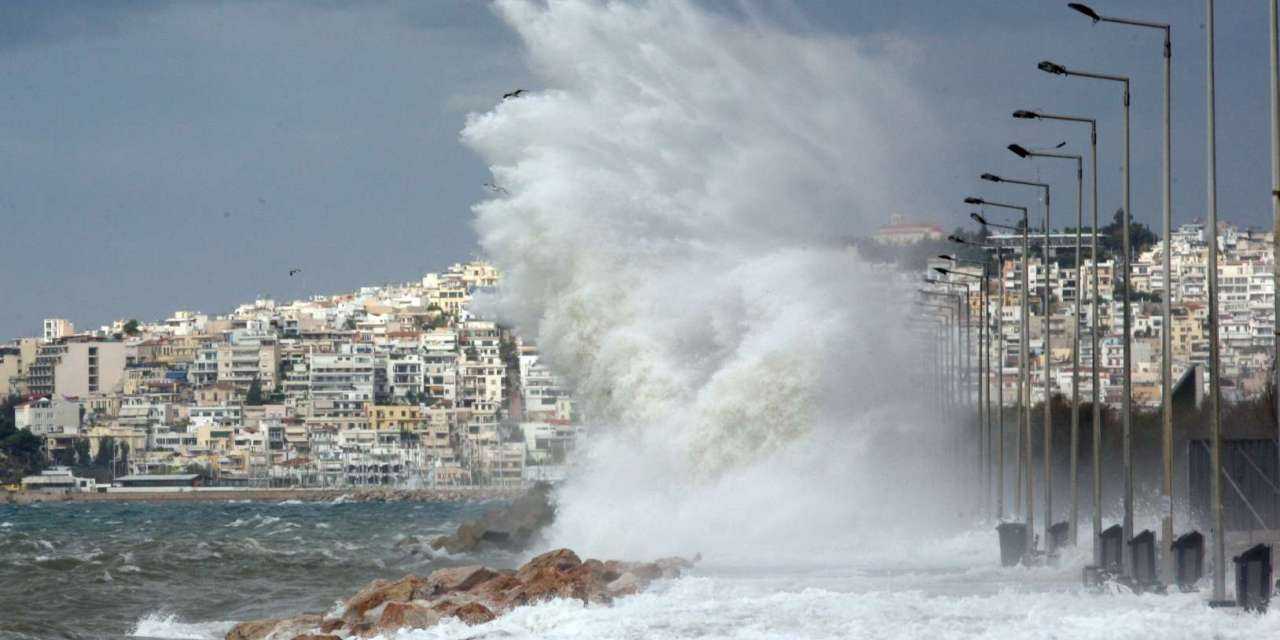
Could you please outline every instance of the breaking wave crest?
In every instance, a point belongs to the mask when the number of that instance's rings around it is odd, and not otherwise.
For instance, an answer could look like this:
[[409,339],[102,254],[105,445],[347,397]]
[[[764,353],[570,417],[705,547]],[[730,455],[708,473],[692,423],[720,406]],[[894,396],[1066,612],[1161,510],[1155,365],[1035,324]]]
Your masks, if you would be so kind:
[[[938,464],[913,461],[946,431],[920,414],[921,400],[905,381],[912,352],[899,276],[869,263],[841,241],[884,222],[898,201],[931,202],[903,182],[904,168],[922,164],[912,141],[939,142],[932,116],[904,78],[910,62],[893,43],[788,33],[775,27],[709,14],[682,0],[616,2],[499,0],[497,9],[523,39],[544,88],[470,117],[462,138],[485,158],[506,193],[474,207],[483,250],[504,270],[504,286],[487,307],[534,336],[547,359],[570,379],[593,438],[585,462],[562,492],[556,540],[592,554],[619,555],[722,549],[796,536],[815,542],[921,498],[897,496],[890,510],[879,492],[896,482],[899,493],[922,483],[915,471],[943,480]],[[912,432],[910,447],[885,436],[887,431]]]

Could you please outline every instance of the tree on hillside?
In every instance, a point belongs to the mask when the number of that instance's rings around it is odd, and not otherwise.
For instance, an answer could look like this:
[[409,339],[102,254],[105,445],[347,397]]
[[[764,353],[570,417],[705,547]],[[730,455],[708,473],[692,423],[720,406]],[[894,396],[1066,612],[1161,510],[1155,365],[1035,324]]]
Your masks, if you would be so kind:
[[139,334],[139,321],[135,319],[130,319],[125,324],[122,331],[127,335],[133,336]]
[[75,454],[76,464],[83,467],[88,467],[92,466],[93,460],[90,451],[90,445],[88,439],[77,439],[73,446],[73,450]]
[[104,438],[100,444],[98,453],[94,461],[95,465],[101,467],[108,467],[115,458],[115,442],[113,438],[109,436]]
[[260,381],[256,376],[251,383],[246,394],[245,404],[251,406],[258,406],[264,404],[265,402]]
[[[1113,216],[1113,221],[1099,229],[1099,242],[1103,249],[1111,255],[1117,255],[1121,253],[1123,248],[1123,210],[1117,209]],[[1130,219],[1129,234],[1131,251],[1134,256],[1154,245],[1160,239],[1145,225]]]

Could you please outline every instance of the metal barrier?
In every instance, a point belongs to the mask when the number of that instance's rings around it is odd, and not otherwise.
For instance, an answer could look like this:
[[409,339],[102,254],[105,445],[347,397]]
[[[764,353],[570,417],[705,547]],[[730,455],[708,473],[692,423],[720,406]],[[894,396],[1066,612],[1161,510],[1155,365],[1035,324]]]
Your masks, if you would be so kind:
[[999,537],[1001,557],[1001,565],[1007,567],[1017,565],[1025,556],[1027,549],[1027,524],[1018,522],[1003,522],[996,527]]
[[1048,544],[1048,551],[1051,553],[1062,547],[1069,546],[1069,522],[1062,521],[1054,524],[1049,528],[1048,533],[1049,537]]
[[1182,591],[1191,591],[1195,589],[1195,585],[1204,576],[1204,535],[1196,531],[1192,531],[1177,538],[1172,544],[1172,551],[1174,555],[1175,571],[1175,582]]
[[1263,613],[1267,610],[1272,591],[1272,570],[1271,549],[1269,545],[1258,544],[1232,559],[1235,564],[1237,605],[1249,611]]
[[1102,555],[1101,569],[1109,571],[1120,571],[1123,567],[1123,530],[1121,525],[1114,525],[1101,533]]
[[1153,585],[1157,583],[1156,566],[1156,546],[1154,533],[1149,530],[1144,530],[1127,543],[1131,548],[1133,563],[1133,570],[1132,577],[1135,584],[1141,586]]

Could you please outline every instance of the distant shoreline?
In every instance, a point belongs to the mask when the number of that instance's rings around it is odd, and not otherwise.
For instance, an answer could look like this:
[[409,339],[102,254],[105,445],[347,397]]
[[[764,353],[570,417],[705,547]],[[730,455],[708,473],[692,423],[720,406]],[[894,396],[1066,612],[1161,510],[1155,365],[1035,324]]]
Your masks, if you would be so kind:
[[525,489],[518,487],[458,487],[419,489],[353,487],[344,489],[326,488],[248,488],[222,489],[212,488],[160,491],[138,490],[131,491],[52,493],[25,492],[8,494],[0,497],[0,504],[22,505],[64,502],[221,502],[240,501],[273,502],[297,501],[308,502],[330,502],[344,500],[355,502],[454,502],[497,499],[511,499],[523,493]]

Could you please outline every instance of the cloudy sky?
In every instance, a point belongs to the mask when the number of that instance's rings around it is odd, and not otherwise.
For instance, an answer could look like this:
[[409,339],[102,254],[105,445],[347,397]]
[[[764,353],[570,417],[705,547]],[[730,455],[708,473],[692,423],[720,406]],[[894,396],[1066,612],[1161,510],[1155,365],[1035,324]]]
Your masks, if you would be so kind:
[[[281,298],[352,289],[360,284],[407,280],[477,254],[469,206],[484,196],[488,171],[457,138],[468,112],[484,110],[512,87],[542,88],[525,63],[519,40],[483,0],[154,2],[146,0],[9,0],[0,9],[0,338],[37,334],[41,317],[68,317],[85,329],[127,316],[158,320],[177,308],[221,312],[261,294]],[[1080,68],[1134,77],[1134,213],[1154,226],[1159,212],[1159,34],[1111,25],[1093,25],[1058,1],[794,1],[785,3],[706,2],[705,7],[740,21],[769,24],[810,37],[859,37],[891,53],[953,131],[936,141],[939,152],[957,158],[944,173],[919,177],[922,188],[902,195],[902,212],[954,226],[964,221],[963,195],[1013,196],[973,180],[982,171],[1048,179],[1065,186],[1055,204],[1074,210],[1068,167],[1019,161],[1002,149],[1009,141],[1044,146],[1066,139],[1074,150],[1088,150],[1082,128],[1012,121],[1007,114],[1018,107],[1097,115],[1102,131],[1101,182],[1105,212],[1118,206],[1120,107],[1118,90],[1107,83],[1049,77],[1034,68],[1045,57]],[[1218,14],[1220,213],[1242,225],[1270,225],[1267,95],[1267,29],[1264,3],[1222,2]],[[1204,216],[1204,6],[1197,0],[1094,3],[1128,16],[1170,21],[1174,28],[1175,223]]]

